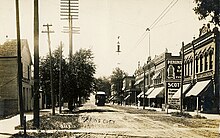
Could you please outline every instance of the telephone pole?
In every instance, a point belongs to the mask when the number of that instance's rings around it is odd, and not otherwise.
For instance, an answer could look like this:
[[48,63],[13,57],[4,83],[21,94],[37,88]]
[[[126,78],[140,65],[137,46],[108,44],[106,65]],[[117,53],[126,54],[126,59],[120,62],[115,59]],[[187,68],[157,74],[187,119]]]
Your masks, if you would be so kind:
[[52,111],[52,115],[55,115],[55,97],[53,87],[53,73],[52,69],[53,71],[52,63],[52,59],[51,48],[50,33],[54,33],[54,31],[50,31],[50,28],[52,25],[47,24],[42,26],[47,28],[47,31],[42,31],[42,33],[47,33],[48,37],[48,45],[49,49],[50,63],[50,78],[51,92],[51,97]]
[[61,100],[62,92],[61,94],[62,88],[62,42],[60,42],[60,65],[59,78],[59,113],[63,112],[61,110]]
[[19,102],[20,112],[20,126],[23,126],[24,108],[23,104],[22,89],[22,78],[23,74],[22,70],[21,57],[21,48],[20,33],[20,29],[19,14],[19,3],[18,1],[20,0],[16,0],[16,19],[17,35],[17,56],[18,70],[17,74],[18,78],[17,80],[18,84]]
[[40,125],[39,121],[40,123],[39,110],[39,96],[40,98],[39,93],[39,21],[38,4],[38,0],[34,0],[34,123],[33,125],[37,128],[39,128]]
[[182,114],[183,110],[183,89],[184,75],[184,42],[182,42],[181,56],[182,60],[181,58],[182,61],[181,66],[181,86],[180,84],[181,88],[180,101],[180,111]]
[[143,100],[143,109],[145,109],[145,102],[146,98],[145,100],[146,95],[145,94],[146,88],[145,87],[146,83],[145,80],[146,82],[145,73],[146,75],[145,68],[145,63],[143,67],[144,81],[143,79],[144,83],[143,81],[144,85],[143,90],[143,97],[144,95]]
[[78,19],[79,9],[79,1],[77,0],[61,0],[61,7],[60,11],[61,9],[60,16],[62,17],[61,20],[68,20],[69,26],[68,25],[68,30],[63,32],[65,33],[69,33],[69,59],[73,58],[72,57],[73,51],[73,35],[71,34],[75,33],[73,32],[78,33],[79,30],[73,30],[73,28],[75,28],[79,29],[79,27],[73,27],[73,19]]

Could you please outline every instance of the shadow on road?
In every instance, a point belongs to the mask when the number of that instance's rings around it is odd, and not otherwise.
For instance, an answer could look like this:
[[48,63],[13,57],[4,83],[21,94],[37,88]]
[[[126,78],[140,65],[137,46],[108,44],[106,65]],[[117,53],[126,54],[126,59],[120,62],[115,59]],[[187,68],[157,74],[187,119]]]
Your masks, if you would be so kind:
[[76,113],[85,113],[98,112],[98,113],[105,112],[118,112],[114,110],[104,109],[81,109],[83,110],[75,111],[73,112]]

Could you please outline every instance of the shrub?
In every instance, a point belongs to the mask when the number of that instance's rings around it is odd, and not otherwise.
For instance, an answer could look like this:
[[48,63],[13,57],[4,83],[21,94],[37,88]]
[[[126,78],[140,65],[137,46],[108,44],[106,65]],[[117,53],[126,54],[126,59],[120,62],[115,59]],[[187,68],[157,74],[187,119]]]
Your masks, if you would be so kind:
[[172,117],[173,116],[180,117],[192,118],[192,117],[189,113],[181,112],[171,112]]

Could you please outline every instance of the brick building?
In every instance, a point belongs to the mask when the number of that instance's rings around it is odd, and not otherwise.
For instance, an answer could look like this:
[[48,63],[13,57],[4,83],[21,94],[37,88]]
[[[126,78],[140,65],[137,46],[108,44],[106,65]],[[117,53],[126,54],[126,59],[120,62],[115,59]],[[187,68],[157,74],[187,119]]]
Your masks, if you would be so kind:
[[184,99],[184,108],[187,110],[199,110],[205,112],[218,112],[219,110],[219,83],[220,77],[219,73],[220,69],[219,51],[220,43],[220,34],[217,28],[214,28],[213,31],[208,32],[195,39],[190,43],[184,46],[184,83],[185,87],[184,94],[185,98]]
[[[181,60],[180,56],[174,56],[166,50],[165,52],[161,54],[156,56],[152,60],[149,56],[147,63],[142,66],[144,67],[139,69],[139,73],[140,74],[136,75],[136,80],[135,84],[141,89],[141,92],[137,97],[139,100],[140,105],[143,105],[144,91],[145,90],[145,105],[147,106],[162,107],[162,105],[167,104],[173,104],[172,99],[171,97],[176,93],[180,86],[181,64]],[[145,79],[145,89],[143,84],[143,83]]]
[[124,76],[123,79],[123,85],[122,90],[124,94],[124,103],[127,104],[131,105],[132,104],[136,105],[136,103],[137,99],[135,98],[137,93],[135,92],[137,91],[134,86],[135,81],[135,77],[133,76]]
[[[7,115],[17,113],[19,110],[18,89],[17,76],[17,41],[15,40],[8,40],[2,45],[0,45],[0,115],[4,116]],[[32,95],[31,74],[31,67],[32,63],[31,56],[27,40],[23,39],[22,41],[21,39],[21,54],[22,60],[21,58],[22,64],[23,74],[22,89],[24,108],[24,110],[31,110],[32,108]]]

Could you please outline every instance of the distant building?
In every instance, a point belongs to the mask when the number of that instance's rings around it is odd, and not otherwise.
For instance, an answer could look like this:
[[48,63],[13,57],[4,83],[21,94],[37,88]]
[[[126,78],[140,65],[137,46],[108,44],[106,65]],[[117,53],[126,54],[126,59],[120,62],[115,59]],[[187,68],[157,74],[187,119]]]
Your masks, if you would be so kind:
[[151,78],[153,82],[153,84],[151,84],[149,88],[150,88],[148,93],[149,93],[147,97],[149,100],[149,104],[151,105],[155,105],[153,106],[162,108],[162,105],[172,105],[172,96],[176,93],[180,86],[181,70],[181,60],[180,56],[172,56],[172,54],[167,51],[155,57],[152,61],[152,64],[153,62],[155,67],[154,71],[154,75]]
[[[13,114],[19,112],[18,88],[17,73],[18,64],[17,63],[17,41],[15,40],[8,40],[2,45],[0,45],[0,115],[4,116],[7,115]],[[27,40],[23,39],[22,41],[21,39],[21,52],[22,60],[21,58],[22,64],[23,73],[22,90],[23,100],[24,106],[24,110],[27,111],[32,109],[32,99],[33,95],[32,91],[31,70],[32,63],[31,56]]]
[[123,85],[122,90],[124,93],[124,103],[127,104],[131,105],[132,104],[136,105],[136,100],[137,102],[136,95],[136,90],[134,86],[135,81],[135,77],[133,76],[127,76],[123,77]]
[[[148,59],[147,63],[141,68],[137,71],[135,80],[135,85],[136,87],[140,87],[141,91],[137,96],[138,99],[140,104],[138,105],[143,105],[144,91],[145,90],[145,100],[145,106],[162,107],[162,105],[169,104],[175,104],[172,100],[172,96],[176,93],[180,86],[181,70],[181,60],[180,56],[174,56],[166,50],[167,51],[157,56],[156,55],[154,59],[148,58]],[[143,84],[145,79],[145,89]],[[145,71],[145,76],[144,73],[144,69]]]

